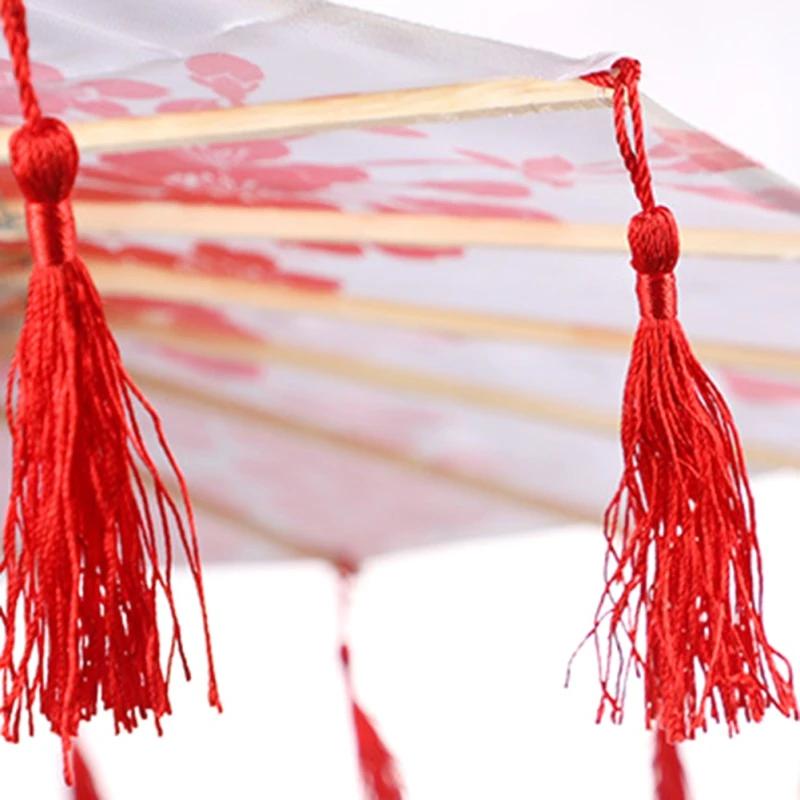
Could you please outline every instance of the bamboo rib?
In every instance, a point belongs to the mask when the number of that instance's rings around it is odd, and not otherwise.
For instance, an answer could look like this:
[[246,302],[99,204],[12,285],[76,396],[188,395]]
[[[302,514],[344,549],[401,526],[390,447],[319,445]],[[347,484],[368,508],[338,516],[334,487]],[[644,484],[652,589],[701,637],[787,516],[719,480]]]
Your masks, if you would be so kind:
[[[563,223],[526,219],[475,218],[433,215],[395,214],[363,214],[325,211],[186,204],[163,202],[75,203],[76,218],[82,234],[137,234],[274,239],[322,243],[378,243],[402,246],[455,247],[506,247],[604,253],[624,253],[628,252],[627,229],[624,225]],[[800,231],[767,231],[683,228],[681,232],[681,251],[688,256],[766,259],[800,259]],[[22,234],[22,227],[0,230],[0,241],[16,241]],[[17,202],[8,205],[11,214],[21,220],[22,208]]]
[[[115,330],[142,340],[166,345],[190,354],[261,364],[276,363],[316,374],[322,374],[380,389],[405,392],[542,422],[578,429],[605,436],[616,436],[620,430],[617,415],[588,407],[517,391],[444,378],[439,376],[274,342],[248,342],[221,334],[210,334],[184,326],[179,330],[155,323],[135,322],[115,314],[112,320]],[[774,469],[787,468],[800,469],[800,453],[747,442],[744,446],[748,460],[761,467]]]
[[[148,267],[91,262],[89,266],[99,289],[104,296],[134,296],[158,300],[216,305],[228,303],[278,312],[315,315],[354,323],[373,324],[485,339],[517,341],[606,352],[629,353],[632,336],[627,332],[604,328],[509,316],[473,313],[443,308],[419,306],[290,289],[231,278],[220,278]],[[725,367],[765,369],[795,375],[800,374],[800,352],[698,341],[693,344],[695,352],[704,360]],[[5,286],[23,291],[27,285],[28,270],[18,270],[4,275]]]
[[582,429],[601,434],[617,434],[618,422],[616,415],[573,405],[557,400],[490,386],[443,378],[434,374],[410,370],[320,351],[273,342],[247,341],[223,334],[214,334],[186,325],[177,328],[141,320],[133,321],[114,313],[109,319],[117,333],[134,336],[139,340],[167,346],[188,354],[256,364],[281,364],[301,371],[333,377],[379,389],[410,393],[493,411]]
[[454,471],[450,468],[411,457],[379,444],[352,438],[336,432],[294,419],[229,398],[214,395],[149,374],[131,373],[137,384],[148,393],[157,393],[174,401],[194,405],[239,422],[272,429],[387,464],[405,471],[439,480],[456,488],[477,492],[498,501],[572,522],[597,523],[598,512],[588,510],[548,497],[538,495],[484,478]]
[[[71,127],[82,153],[135,151],[250,139],[273,138],[334,130],[388,125],[448,122],[486,116],[497,116],[577,108],[594,108],[608,103],[609,92],[579,80],[555,82],[524,78],[506,79],[383,92],[307,99],[226,109],[183,112],[75,123]],[[0,132],[0,152],[4,163],[8,161],[8,141],[13,129],[4,127]]]

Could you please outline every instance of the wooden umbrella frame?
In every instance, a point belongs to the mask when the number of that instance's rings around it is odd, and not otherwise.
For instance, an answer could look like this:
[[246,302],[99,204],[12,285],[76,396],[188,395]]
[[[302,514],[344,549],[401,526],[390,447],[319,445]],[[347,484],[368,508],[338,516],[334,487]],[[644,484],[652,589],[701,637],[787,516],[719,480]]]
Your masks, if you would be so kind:
[[[71,126],[82,153],[125,152],[398,124],[450,122],[475,118],[609,106],[611,92],[580,80],[555,81],[515,78],[426,88],[265,104],[232,109],[185,112],[77,123]],[[627,252],[626,226],[403,214],[362,214],[327,211],[117,201],[75,203],[78,226],[83,233],[162,234],[268,238],[300,242],[349,242],[426,246],[518,247],[581,252],[618,253]],[[230,303],[287,313],[309,313],[341,320],[622,353],[630,347],[630,333],[609,329],[328,295],[228,278],[166,271],[140,263],[113,264],[96,261],[88,264],[101,294],[211,304]],[[195,353],[222,355],[252,362],[276,362],[313,373],[332,375],[366,385],[415,393],[605,435],[616,434],[617,420],[605,413],[516,392],[470,385],[276,344],[256,344],[215,336],[213,341],[196,331],[181,333],[121,318],[111,320],[118,332]],[[597,513],[505,485],[455,473],[388,450],[152,376],[135,375],[142,388],[229,417],[327,443],[521,507],[571,521],[595,521]],[[784,259],[800,259],[800,232],[691,229],[682,230],[682,252],[693,256]],[[800,353],[698,341],[697,354],[720,365],[759,368],[800,375]],[[197,509],[294,555],[336,560],[334,556],[201,498]],[[751,444],[747,454],[765,467],[800,467],[800,455]],[[10,223],[0,230],[0,241],[18,241],[23,235],[21,206],[7,204]],[[12,266],[4,271],[5,286],[21,293],[27,283],[27,266]],[[11,129],[0,129],[0,162],[6,161]],[[3,315],[12,322],[19,310],[12,300]],[[8,336],[3,349],[12,347]]]

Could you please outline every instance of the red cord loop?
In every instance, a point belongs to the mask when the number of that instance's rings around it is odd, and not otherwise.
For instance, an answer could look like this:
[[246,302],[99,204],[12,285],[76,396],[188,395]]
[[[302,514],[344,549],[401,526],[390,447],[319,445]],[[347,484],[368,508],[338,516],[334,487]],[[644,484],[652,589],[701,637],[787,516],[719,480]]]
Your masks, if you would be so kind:
[[42,118],[26,123],[13,134],[10,141],[11,166],[24,197],[28,203],[57,204],[68,199],[75,182],[79,161],[78,149],[72,134],[65,124],[55,118]]
[[615,73],[615,82],[619,83],[626,87],[637,85],[641,77],[641,65],[639,61],[635,59],[625,57],[617,60],[612,66],[612,73]]

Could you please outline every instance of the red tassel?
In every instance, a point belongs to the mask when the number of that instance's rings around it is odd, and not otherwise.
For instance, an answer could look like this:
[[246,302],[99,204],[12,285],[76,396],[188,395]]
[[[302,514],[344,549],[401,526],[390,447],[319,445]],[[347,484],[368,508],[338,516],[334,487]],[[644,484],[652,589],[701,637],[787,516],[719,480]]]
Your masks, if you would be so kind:
[[73,800],[102,800],[94,781],[92,774],[79,746],[75,746],[73,753],[74,786],[72,793]]
[[[400,775],[394,757],[382,740],[374,725],[356,701],[351,672],[349,647],[342,632],[342,642],[340,648],[340,655],[349,699],[352,711],[357,744],[360,771],[367,800],[403,800]],[[348,565],[340,565],[341,583],[341,625],[344,632],[349,608],[349,598],[350,582],[355,569]]]
[[[170,711],[167,688],[172,657],[177,650],[188,676],[170,584],[173,532],[184,547],[200,599],[209,667],[209,702],[219,707],[205,607],[197,541],[185,483],[167,446],[158,417],[126,374],[89,274],[77,254],[70,194],[78,168],[78,151],[69,129],[56,119],[42,118],[30,79],[23,3],[5,0],[3,16],[26,122],[11,138],[11,165],[24,197],[33,263],[23,326],[12,364],[7,396],[7,412],[13,444],[12,488],[4,532],[4,557],[0,567],[7,575],[6,641],[0,657],[2,733],[9,741],[18,741],[22,713],[27,714],[32,733],[33,708],[37,701],[52,730],[63,739],[66,781],[71,782],[70,746],[81,722],[96,715],[99,703],[113,713],[116,731],[133,729],[150,711],[160,732],[159,719]],[[180,502],[173,501],[147,451],[134,409],[137,400],[154,426],[161,447],[180,487]],[[167,667],[162,666],[156,611],[157,591],[164,593],[174,623]]]
[[680,756],[676,746],[668,743],[666,736],[662,731],[657,731],[655,739],[655,749],[653,762],[655,785],[655,800],[688,800],[688,789],[687,782]]
[[[738,434],[725,400],[694,356],[678,319],[673,271],[680,255],[677,226],[669,209],[655,206],[646,156],[638,88],[639,64],[628,59],[618,62],[613,75],[590,76],[594,82],[614,86],[615,133],[643,210],[630,221],[629,238],[641,312],[625,387],[621,427],[624,470],[621,484],[605,516],[605,533],[608,543],[605,590],[597,613],[595,629],[603,693],[597,721],[608,705],[614,722],[622,719],[626,682],[631,667],[644,672],[647,727],[660,727],[671,743],[694,737],[698,729],[706,729],[708,714],[716,721],[724,719],[731,734],[739,730],[739,713],[747,720],[759,721],[770,704],[786,716],[798,717],[789,663],[768,643],[761,616],[761,565],[751,493]],[[626,97],[632,111],[633,145],[628,138],[625,115]],[[646,651],[640,652],[642,613]],[[600,643],[600,627],[608,631],[608,644]]]

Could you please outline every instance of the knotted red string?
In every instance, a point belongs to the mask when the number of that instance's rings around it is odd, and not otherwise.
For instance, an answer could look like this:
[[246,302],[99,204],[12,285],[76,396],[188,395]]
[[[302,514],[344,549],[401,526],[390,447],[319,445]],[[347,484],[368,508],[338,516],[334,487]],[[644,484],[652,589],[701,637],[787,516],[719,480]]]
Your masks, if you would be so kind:
[[351,583],[356,572],[356,566],[342,562],[339,566],[340,580],[340,656],[347,692],[351,707],[357,744],[360,772],[367,800],[403,800],[403,792],[401,780],[395,759],[381,738],[374,725],[356,700],[350,662],[350,652],[346,633],[349,614]]
[[[674,272],[680,252],[677,225],[669,209],[655,204],[645,146],[637,62],[623,58],[610,72],[587,76],[592,83],[612,88],[616,138],[642,210],[630,222],[629,238],[641,312],[624,391],[621,428],[624,469],[620,486],[605,515],[606,582],[592,633],[597,646],[602,694],[597,721],[608,707],[613,721],[621,722],[629,670],[644,674],[646,723],[659,728],[669,743],[694,737],[698,729],[706,729],[708,715],[726,723],[731,733],[738,731],[740,714],[747,720],[759,721],[770,704],[787,716],[798,717],[790,666],[767,640],[761,616],[761,560],[756,534],[754,506],[738,434],[725,400],[693,354],[678,319]],[[630,109],[630,135],[626,111]]]
[[[2,571],[6,577],[7,604],[0,616],[7,636],[0,657],[0,719],[4,738],[17,742],[23,713],[32,732],[34,711],[37,706],[63,743],[66,781],[72,782],[71,745],[81,723],[95,715],[99,706],[112,711],[116,731],[130,731],[151,712],[160,732],[160,718],[170,711],[167,687],[175,653],[188,674],[171,586],[173,536],[184,550],[199,596],[209,669],[209,703],[219,708],[195,527],[185,482],[167,446],[158,416],[127,375],[105,319],[101,300],[77,251],[70,195],[78,171],[78,151],[71,133],[61,121],[42,117],[31,80],[24,6],[21,0],[3,0],[2,14],[25,120],[10,140],[11,166],[25,200],[32,264],[24,322],[12,362],[6,400],[13,451],[12,484],[3,537]],[[147,450],[137,414],[137,404],[151,422],[162,452],[174,475],[178,498],[174,500]],[[173,628],[166,663],[162,664],[157,613],[158,593],[165,597]]]

